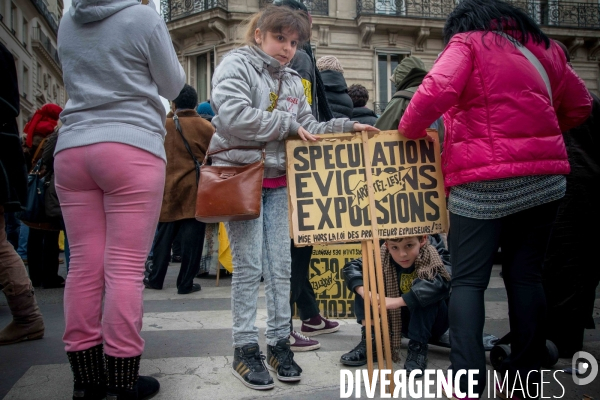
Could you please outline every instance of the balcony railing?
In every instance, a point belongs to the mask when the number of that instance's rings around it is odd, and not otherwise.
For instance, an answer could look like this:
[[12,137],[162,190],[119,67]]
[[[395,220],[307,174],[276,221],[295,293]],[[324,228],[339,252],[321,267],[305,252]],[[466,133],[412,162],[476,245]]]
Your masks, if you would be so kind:
[[161,0],[160,4],[161,8],[161,13],[165,21],[168,22],[205,11],[212,9],[219,8],[226,10],[228,9],[228,0]]
[[513,0],[511,3],[526,11],[540,25],[576,28],[583,28],[600,29],[600,4],[596,3],[571,2],[563,1],[533,1]]
[[[300,0],[307,8],[311,15],[315,15],[328,16],[329,14],[329,0]],[[273,3],[273,0],[259,0],[259,7],[262,8],[268,5]]]
[[[512,4],[524,10],[540,25],[573,28],[600,29],[600,4],[594,3],[575,2],[555,0],[509,0]],[[459,0],[357,0],[357,16],[366,15],[389,15],[413,18],[436,19],[446,19],[447,15],[454,9]]]
[[390,15],[407,17],[445,19],[448,15],[456,6],[458,0],[357,0],[357,15]]
[[49,37],[44,34],[40,27],[34,27],[33,30],[33,37],[32,37],[34,45],[40,44],[42,48],[52,60],[56,62],[58,68],[61,69],[61,64],[59,59],[57,50],[52,44]]
[[53,16],[48,9],[46,3],[42,0],[31,0],[32,3],[38,11],[44,18],[55,35],[57,35],[58,29],[58,25]]

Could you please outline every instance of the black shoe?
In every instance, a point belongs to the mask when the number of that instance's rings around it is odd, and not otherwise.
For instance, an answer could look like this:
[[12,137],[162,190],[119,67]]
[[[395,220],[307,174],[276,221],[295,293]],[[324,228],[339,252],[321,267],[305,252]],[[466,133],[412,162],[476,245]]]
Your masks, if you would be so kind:
[[413,340],[409,340],[407,356],[404,366],[408,376],[412,371],[416,370],[421,371],[414,376],[418,377],[422,376],[424,371],[427,367],[428,358],[427,357],[428,349],[428,345],[423,343],[418,342]]
[[196,276],[196,278],[200,278],[201,279],[210,277],[209,276],[209,271],[201,271],[203,272],[199,272]]
[[[367,351],[366,332],[366,328],[363,326],[361,329],[361,340],[359,344],[353,349],[349,352],[342,355],[340,359],[341,363],[348,366],[361,366],[367,364]],[[373,355],[373,360],[376,361],[377,359],[376,346],[374,332],[371,332],[372,347]]]
[[182,295],[200,291],[201,289],[201,285],[197,283],[193,283],[191,290],[183,291],[178,290],[178,294]]
[[258,344],[249,344],[242,347],[235,348],[234,353],[234,359],[232,365],[232,374],[236,377],[246,386],[253,389],[261,390],[272,389],[274,386],[274,382],[266,368],[264,363],[265,357],[259,350]]
[[289,382],[300,381],[302,369],[298,365],[293,359],[294,354],[290,348],[290,341],[286,338],[278,341],[276,346],[267,345],[267,368],[272,371],[277,372],[277,377],[280,381]]
[[174,263],[180,263],[182,262],[182,258],[181,256],[173,255],[171,259],[171,262]]
[[154,287],[150,282],[148,279],[149,278],[144,278],[143,281],[145,288],[157,290],[163,290],[160,288]]
[[160,388],[160,384],[155,378],[147,376],[139,376],[139,364],[141,356],[125,358],[112,357],[105,354],[107,374],[107,381],[106,400],[138,400],[147,398],[158,392]]
[[148,259],[145,263],[145,271],[149,274],[150,274],[153,266],[153,261],[150,259]]
[[100,400],[106,398],[106,381],[104,360],[103,345],[101,344],[84,351],[67,352],[67,356],[73,373],[74,381],[73,400]]

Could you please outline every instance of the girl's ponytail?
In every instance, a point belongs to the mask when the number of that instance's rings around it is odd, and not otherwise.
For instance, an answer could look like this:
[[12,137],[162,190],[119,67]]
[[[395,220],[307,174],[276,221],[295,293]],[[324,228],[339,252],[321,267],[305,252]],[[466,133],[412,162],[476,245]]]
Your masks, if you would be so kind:
[[256,45],[255,36],[255,31],[257,27],[259,19],[260,19],[263,13],[262,11],[251,16],[248,21],[246,30],[244,43],[247,45]]

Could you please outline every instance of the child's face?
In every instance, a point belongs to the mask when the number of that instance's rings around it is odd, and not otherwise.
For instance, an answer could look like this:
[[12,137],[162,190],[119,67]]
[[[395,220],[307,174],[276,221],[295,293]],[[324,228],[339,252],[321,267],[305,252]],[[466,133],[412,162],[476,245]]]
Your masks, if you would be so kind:
[[408,237],[399,242],[388,240],[386,242],[389,252],[395,262],[399,264],[403,268],[410,268],[413,264],[419,253],[420,248],[425,245],[428,237],[424,237],[421,241],[418,237]]
[[282,64],[288,64],[294,56],[296,52],[298,44],[298,34],[290,31],[286,31],[281,33],[267,31],[265,34],[257,28],[255,32],[255,40],[257,44],[265,53],[279,61]]

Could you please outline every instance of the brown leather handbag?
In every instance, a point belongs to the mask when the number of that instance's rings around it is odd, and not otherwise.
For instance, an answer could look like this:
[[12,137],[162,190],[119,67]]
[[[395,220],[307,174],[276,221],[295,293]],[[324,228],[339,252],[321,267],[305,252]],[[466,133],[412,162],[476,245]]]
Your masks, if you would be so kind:
[[[250,220],[258,218],[260,214],[265,155],[265,147],[245,147],[241,146],[220,150],[207,154],[200,169],[200,176],[197,195],[195,217],[198,221],[209,223]],[[261,160],[244,166],[216,166],[207,164],[207,160],[214,154],[235,149],[262,150]]]

